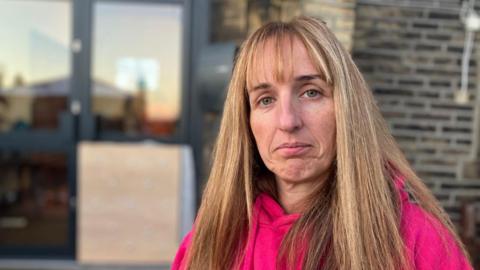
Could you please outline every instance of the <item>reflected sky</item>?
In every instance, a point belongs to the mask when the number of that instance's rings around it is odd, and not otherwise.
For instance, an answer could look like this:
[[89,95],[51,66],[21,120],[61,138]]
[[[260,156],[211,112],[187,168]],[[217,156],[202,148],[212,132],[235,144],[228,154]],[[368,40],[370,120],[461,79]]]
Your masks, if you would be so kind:
[[65,77],[69,72],[68,57],[68,46],[71,35],[71,7],[69,1],[21,1],[1,0],[0,5],[0,71],[3,75],[3,87],[8,88],[13,85],[15,76],[21,76],[26,83],[51,79],[54,77]]
[[174,5],[111,3],[100,3],[95,5],[93,60],[93,74],[94,78],[110,83],[131,93],[143,88],[147,91],[147,114],[150,119],[161,118],[177,118],[179,113],[181,85],[181,57],[182,41],[181,30],[182,10],[180,6]]
[[[132,93],[138,90],[140,80],[147,90],[147,113],[150,118],[177,118],[180,110],[182,33],[182,9],[179,5],[124,3],[112,3],[98,2],[94,7],[94,22],[92,56],[92,75],[94,79],[110,85],[115,89],[121,89],[127,93]],[[1,75],[0,88],[13,88],[16,77],[20,76],[26,84],[32,84],[57,80],[68,77],[70,73],[70,58],[69,45],[72,34],[72,16],[71,3],[67,1],[0,0],[0,71]]]

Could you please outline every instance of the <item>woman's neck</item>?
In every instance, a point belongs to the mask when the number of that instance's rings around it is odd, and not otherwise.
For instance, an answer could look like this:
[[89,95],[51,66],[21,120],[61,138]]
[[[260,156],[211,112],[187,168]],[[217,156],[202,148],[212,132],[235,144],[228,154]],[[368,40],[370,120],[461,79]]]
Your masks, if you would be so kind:
[[277,189],[279,202],[285,211],[285,212],[289,214],[294,213],[300,213],[304,211],[305,207],[305,200],[312,191],[314,189],[314,185],[311,183],[293,183],[285,181],[281,181],[277,180]]

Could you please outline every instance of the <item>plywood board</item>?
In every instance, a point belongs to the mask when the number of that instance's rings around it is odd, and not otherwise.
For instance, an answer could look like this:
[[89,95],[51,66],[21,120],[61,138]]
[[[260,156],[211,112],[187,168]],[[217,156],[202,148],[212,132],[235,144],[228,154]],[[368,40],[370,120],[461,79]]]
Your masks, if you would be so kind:
[[178,235],[180,208],[180,189],[181,150],[179,146],[135,143],[124,144],[116,143],[83,143],[79,146],[78,167],[78,221],[77,225],[78,239],[77,258],[80,263],[133,264],[152,264],[169,263],[173,258],[179,243]]

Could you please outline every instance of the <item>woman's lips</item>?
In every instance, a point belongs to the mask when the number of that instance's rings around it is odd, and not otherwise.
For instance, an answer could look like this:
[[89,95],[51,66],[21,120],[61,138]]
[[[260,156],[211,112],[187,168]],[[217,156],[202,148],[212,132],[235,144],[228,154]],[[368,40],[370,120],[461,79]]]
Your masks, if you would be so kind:
[[311,148],[311,144],[301,143],[285,143],[275,148],[275,152],[276,151],[283,157],[294,157],[302,155],[306,152]]

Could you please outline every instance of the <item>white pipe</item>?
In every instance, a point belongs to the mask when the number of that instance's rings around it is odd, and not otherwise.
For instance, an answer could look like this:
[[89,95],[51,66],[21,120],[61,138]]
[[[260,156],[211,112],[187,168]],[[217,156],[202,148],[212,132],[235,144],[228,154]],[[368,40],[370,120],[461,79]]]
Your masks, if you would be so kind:
[[470,30],[467,30],[465,38],[465,45],[462,60],[461,87],[461,91],[468,91],[469,71],[469,64],[471,56],[471,53],[473,45],[473,40],[474,32]]
[[468,103],[469,99],[468,89],[469,75],[469,64],[471,56],[474,39],[475,31],[479,30],[479,19],[474,9],[475,4],[475,0],[469,0],[469,3],[463,2],[462,7],[460,14],[461,19],[465,25],[466,33],[465,37],[464,50],[462,55],[461,76],[461,81],[460,90],[455,92],[454,98],[456,103],[460,104],[464,104]]

